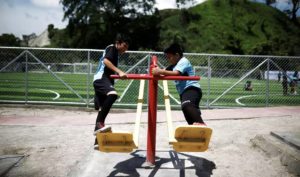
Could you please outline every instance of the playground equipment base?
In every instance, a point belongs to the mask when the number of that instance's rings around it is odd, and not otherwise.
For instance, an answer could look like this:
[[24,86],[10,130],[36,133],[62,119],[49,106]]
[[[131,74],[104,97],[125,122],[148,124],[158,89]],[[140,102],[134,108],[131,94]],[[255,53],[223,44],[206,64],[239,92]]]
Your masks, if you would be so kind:
[[173,145],[174,150],[177,152],[202,152],[207,150],[209,145],[210,140],[212,133],[212,129],[208,127],[195,125],[189,125],[185,126],[179,126],[176,128],[174,138],[176,139],[172,142],[169,143]]
[[132,133],[128,132],[106,132],[104,133],[97,133],[97,139],[99,147],[99,151],[106,152],[122,152],[126,153],[131,152],[135,149],[137,148],[133,140],[133,136]]

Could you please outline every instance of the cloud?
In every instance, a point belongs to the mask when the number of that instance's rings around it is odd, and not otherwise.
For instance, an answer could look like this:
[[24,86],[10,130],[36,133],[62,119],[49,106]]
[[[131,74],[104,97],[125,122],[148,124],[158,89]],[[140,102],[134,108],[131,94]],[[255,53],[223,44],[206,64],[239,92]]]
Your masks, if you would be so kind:
[[159,9],[165,9],[176,8],[176,5],[175,0],[157,0],[156,3],[155,7],[157,7]]
[[38,17],[36,16],[34,16],[27,12],[25,12],[25,16],[26,18],[31,19],[38,20]]
[[[0,35],[6,33],[13,34],[18,37],[21,38],[23,34],[28,34],[35,33],[38,35],[42,33],[47,28],[49,24],[54,24],[55,28],[64,28],[67,24],[67,22],[62,22],[63,12],[61,7],[53,8],[49,5],[47,6],[52,8],[46,8],[46,6],[41,7],[41,6],[34,5],[28,0],[27,3],[23,3],[27,0],[14,0],[14,7],[12,8],[7,5],[7,3],[3,3],[3,0],[0,0],[0,16],[4,17],[6,18],[0,18]],[[1,1],[3,5],[1,7]]]
[[203,3],[204,2],[208,0],[197,0],[197,4]]
[[59,0],[31,0],[31,3],[37,6],[42,7],[56,8],[60,7]]
[[[4,0],[3,3],[6,4],[11,8],[13,8],[15,5],[13,0]],[[0,2],[2,5],[1,1]]]
[[282,11],[290,9],[292,9],[292,5],[288,3],[284,2],[276,2],[278,3],[274,3],[273,6]]
[[[173,9],[177,8],[176,1],[177,0],[156,0],[156,4],[155,7],[159,9],[159,10],[164,9]],[[204,2],[208,0],[195,0],[195,4],[199,4]]]

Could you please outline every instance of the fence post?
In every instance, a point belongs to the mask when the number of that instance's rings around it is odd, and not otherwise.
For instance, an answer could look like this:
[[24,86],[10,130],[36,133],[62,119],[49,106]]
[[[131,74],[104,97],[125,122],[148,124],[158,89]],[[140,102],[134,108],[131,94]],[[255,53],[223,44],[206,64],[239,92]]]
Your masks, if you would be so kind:
[[[148,57],[148,67],[149,71],[148,69],[148,74],[152,73],[151,72],[150,70],[151,60],[151,56],[149,53],[147,59]],[[148,95],[147,93],[147,98],[146,103],[149,103],[149,94]],[[149,87],[148,85],[147,90],[148,94],[149,92]],[[147,84],[149,85],[149,83]]]
[[28,99],[28,54],[26,51],[25,60],[25,105],[27,105]]
[[208,75],[207,76],[208,84],[207,99],[207,107],[209,110],[210,106],[209,102],[211,87],[210,88],[211,85],[210,81],[211,79],[211,58],[209,55],[208,60]]
[[90,86],[90,76],[91,72],[90,67],[91,69],[90,64],[90,49],[88,52],[87,60],[88,58],[87,65],[88,63],[87,72],[87,92],[86,105],[88,109],[89,107],[89,102],[90,98],[89,100],[90,94],[89,96]]
[[268,59],[267,62],[267,71],[266,86],[266,107],[270,106],[269,105],[269,99],[270,93],[268,92],[270,92],[269,88],[270,90],[270,84],[269,86],[270,82],[269,78],[270,64],[270,59]]

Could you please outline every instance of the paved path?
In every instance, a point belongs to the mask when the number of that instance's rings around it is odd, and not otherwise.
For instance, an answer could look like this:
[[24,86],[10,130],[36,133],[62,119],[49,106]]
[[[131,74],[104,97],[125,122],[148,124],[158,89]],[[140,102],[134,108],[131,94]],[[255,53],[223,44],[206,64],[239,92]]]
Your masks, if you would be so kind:
[[[158,112],[156,151],[157,160],[155,168],[147,168],[143,166],[145,160],[147,125],[147,113],[143,112],[140,134],[140,145],[138,150],[131,153],[103,153],[93,150],[94,137],[92,133],[97,112],[92,111],[85,111],[73,109],[19,108],[1,106],[0,111],[0,155],[24,155],[21,161],[6,174],[11,177],[22,176],[26,177],[43,176],[148,176],[247,176],[293,176],[280,161],[280,156],[271,156],[254,146],[252,142],[257,136],[262,135],[270,136],[270,132],[275,131],[291,132],[300,130],[300,107],[249,108],[235,109],[225,109],[203,110],[203,116],[207,124],[214,130],[209,150],[203,153],[175,153],[168,144],[166,123],[164,110]],[[113,111],[107,119],[107,124],[112,125],[114,130],[133,131],[135,117],[135,113],[127,112]],[[182,113],[178,111],[172,111],[174,126],[185,124]]]

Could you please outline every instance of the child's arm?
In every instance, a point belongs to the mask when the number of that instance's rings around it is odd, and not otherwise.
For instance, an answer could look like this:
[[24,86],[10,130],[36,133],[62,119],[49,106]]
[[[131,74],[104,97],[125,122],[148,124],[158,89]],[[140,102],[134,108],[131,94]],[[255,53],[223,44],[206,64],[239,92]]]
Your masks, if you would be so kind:
[[107,59],[105,57],[104,61],[103,61],[106,66],[107,67],[112,70],[116,72],[117,74],[118,72],[118,75],[122,78],[126,78],[127,77],[126,73],[125,73],[117,67]]
[[153,67],[152,74],[154,75],[158,75],[173,76],[179,76],[181,73],[179,71],[175,70],[176,71],[171,71],[159,68],[160,67],[155,67],[154,69]]

